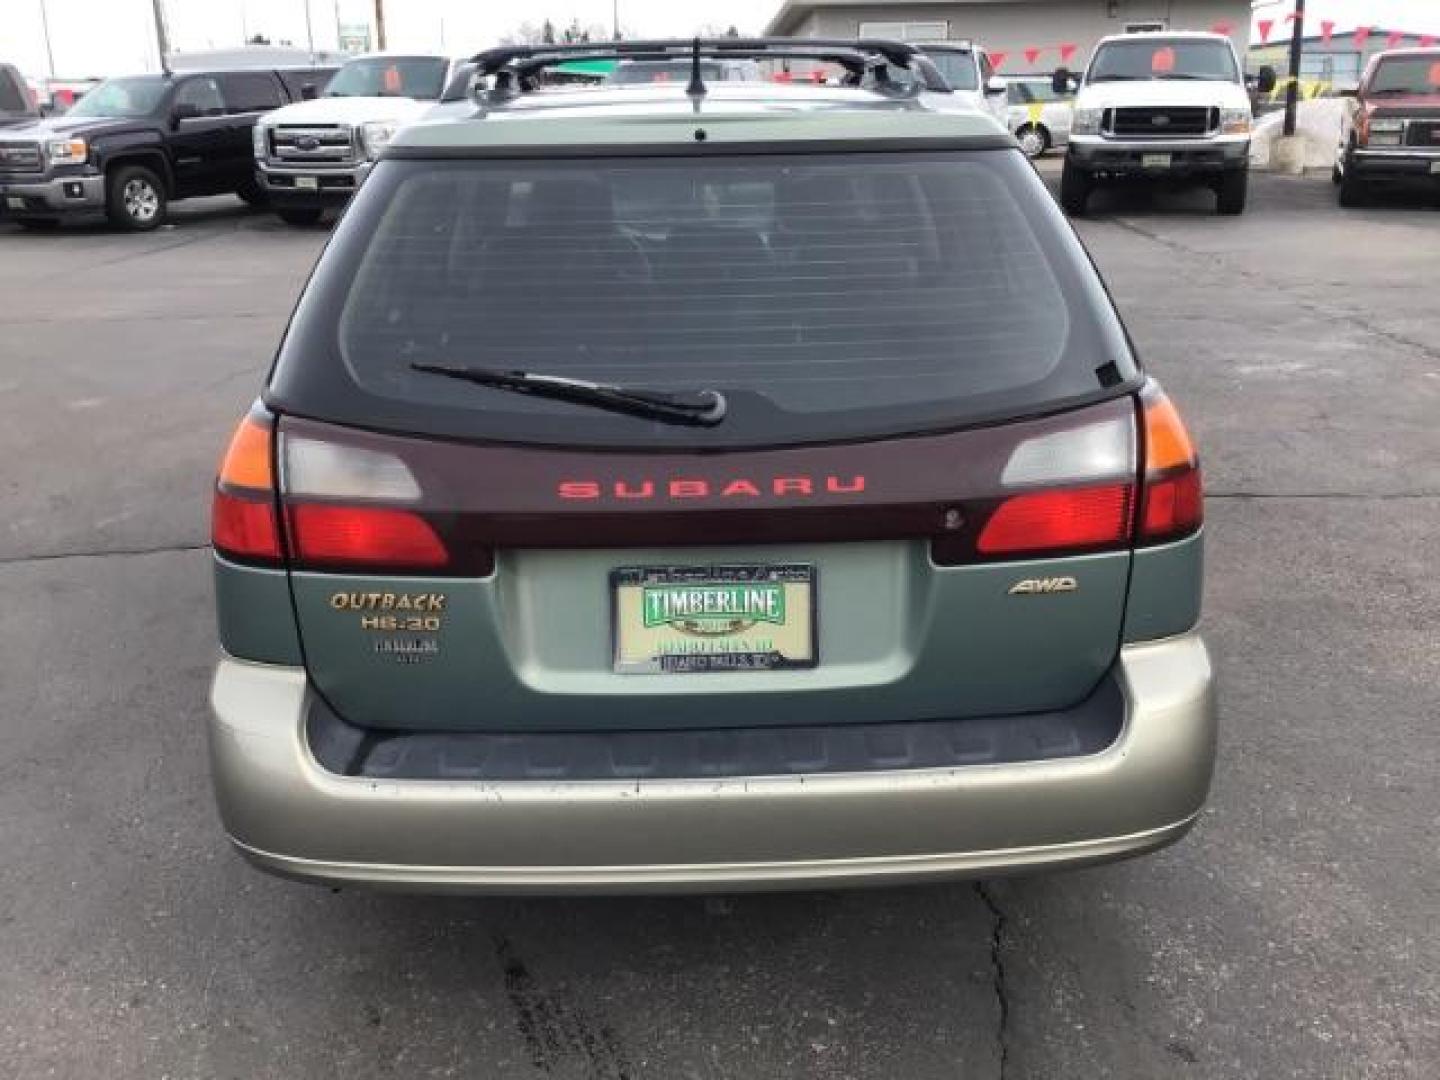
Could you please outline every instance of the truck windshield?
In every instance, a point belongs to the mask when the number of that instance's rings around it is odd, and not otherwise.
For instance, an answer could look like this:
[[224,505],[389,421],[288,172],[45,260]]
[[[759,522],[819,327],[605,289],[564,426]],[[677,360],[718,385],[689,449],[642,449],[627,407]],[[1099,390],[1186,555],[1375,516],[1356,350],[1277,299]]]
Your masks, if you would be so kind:
[[428,57],[376,57],[353,61],[343,66],[328,85],[325,92],[326,97],[405,97],[424,100],[437,100],[443,89],[448,62],[442,58]]
[[944,50],[935,50],[925,52],[926,57],[931,60],[953,90],[960,91],[974,91],[978,89],[977,65],[971,53]]
[[1371,95],[1402,94],[1427,95],[1440,95],[1440,53],[1435,55],[1391,58],[1380,62],[1370,82],[1367,92]]
[[1156,37],[1145,36],[1130,40],[1104,43],[1097,49],[1086,79],[1088,83],[1161,79],[1181,79],[1238,82],[1240,77],[1232,50],[1228,44],[1218,40]]
[[0,114],[23,114],[29,111],[28,104],[17,83],[12,82],[6,71],[0,68]]
[[146,116],[154,112],[171,84],[165,77],[156,75],[115,78],[104,81],[67,112],[68,116],[130,118]]

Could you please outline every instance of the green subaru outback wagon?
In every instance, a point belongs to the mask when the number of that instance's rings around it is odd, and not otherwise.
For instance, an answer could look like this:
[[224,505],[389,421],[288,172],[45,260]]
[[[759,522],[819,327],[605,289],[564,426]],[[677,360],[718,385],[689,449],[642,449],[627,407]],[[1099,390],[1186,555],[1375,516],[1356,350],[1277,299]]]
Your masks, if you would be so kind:
[[[591,46],[617,58],[693,58],[693,79],[577,91],[537,88],[543,69],[587,50],[498,50],[478,56],[475,99],[400,132],[343,219],[306,286],[258,403],[240,425],[219,472],[213,529],[221,658],[211,692],[210,747],[219,810],[230,839],[258,867],[300,879],[433,890],[610,891],[821,886],[1045,870],[1135,855],[1181,838],[1204,805],[1215,755],[1216,717],[1211,666],[1199,634],[1202,498],[1196,454],[1175,409],[1141,368],[1094,266],[1012,138],[989,117],[941,107],[912,49],[891,42],[723,42]],[[822,84],[703,83],[700,57],[785,57],[840,73]]]

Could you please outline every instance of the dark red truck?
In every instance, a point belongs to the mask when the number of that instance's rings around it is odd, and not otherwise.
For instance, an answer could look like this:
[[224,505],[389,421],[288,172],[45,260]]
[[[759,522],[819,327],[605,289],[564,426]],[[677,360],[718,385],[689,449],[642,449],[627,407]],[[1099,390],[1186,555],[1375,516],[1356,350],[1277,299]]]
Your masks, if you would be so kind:
[[1402,179],[1429,178],[1440,190],[1440,49],[1392,50],[1375,56],[1369,64],[1343,114],[1334,179],[1338,187],[1340,205],[1348,207],[1363,205],[1374,185]]

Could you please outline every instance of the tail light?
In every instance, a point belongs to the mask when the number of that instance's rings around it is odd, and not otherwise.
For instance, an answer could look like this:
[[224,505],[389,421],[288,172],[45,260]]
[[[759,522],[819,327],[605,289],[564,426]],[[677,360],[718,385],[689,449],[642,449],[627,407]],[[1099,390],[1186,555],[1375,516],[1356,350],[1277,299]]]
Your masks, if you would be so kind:
[[1141,544],[1154,544],[1178,539],[1196,532],[1203,523],[1203,501],[1202,476],[1195,448],[1175,406],[1152,381],[1141,395],[1143,423],[1143,460],[1142,493],[1137,538]]
[[991,505],[971,549],[961,536],[934,541],[931,551],[940,565],[980,559],[1053,557],[1163,543],[1193,534],[1203,523],[1203,494],[1197,452],[1174,406],[1153,381],[1142,391],[1139,412],[1140,445],[1137,449],[1134,422],[1113,420],[1085,425],[1022,442],[1012,451],[1000,481],[1011,492]]
[[493,570],[493,553],[487,546],[468,543],[454,517],[425,503],[420,484],[404,460],[380,450],[282,433],[279,444],[286,529],[293,566],[304,569],[364,573],[442,573],[486,576]]
[[1136,456],[1134,422],[1127,417],[1094,423],[1024,441],[1013,450],[1000,478],[1003,486],[1014,491],[993,506],[975,542],[975,555],[990,558],[1060,555],[1129,547],[1133,530]]
[[984,555],[1066,552],[1124,546],[1130,539],[1132,484],[1116,484],[1093,487],[1036,492],[1011,497],[1000,503],[988,520],[979,537],[976,549]]
[[283,550],[277,518],[273,460],[273,423],[268,413],[257,407],[238,425],[220,465],[212,509],[212,543],[216,551],[227,558],[250,563],[277,564],[283,562]]

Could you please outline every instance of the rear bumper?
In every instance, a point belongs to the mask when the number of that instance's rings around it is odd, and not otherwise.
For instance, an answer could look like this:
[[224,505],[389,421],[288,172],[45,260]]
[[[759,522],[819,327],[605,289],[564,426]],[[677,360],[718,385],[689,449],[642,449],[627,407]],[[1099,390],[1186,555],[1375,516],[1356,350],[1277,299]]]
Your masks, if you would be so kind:
[[0,216],[24,217],[29,216],[52,217],[70,213],[95,212],[104,208],[106,199],[104,175],[97,174],[60,175],[52,178],[20,181],[0,178]]
[[222,659],[212,688],[210,738],[213,777],[223,823],[241,853],[265,870],[308,881],[367,884],[431,891],[598,892],[773,888],[908,881],[1034,871],[1107,861],[1155,849],[1182,837],[1204,804],[1216,754],[1216,707],[1211,666],[1202,640],[1193,634],[1124,648],[1116,671],[1127,711],[1119,738],[1102,752],[1066,759],[977,766],[832,774],[652,780],[447,782],[342,777],[319,766],[305,739],[306,681],[302,670]]

